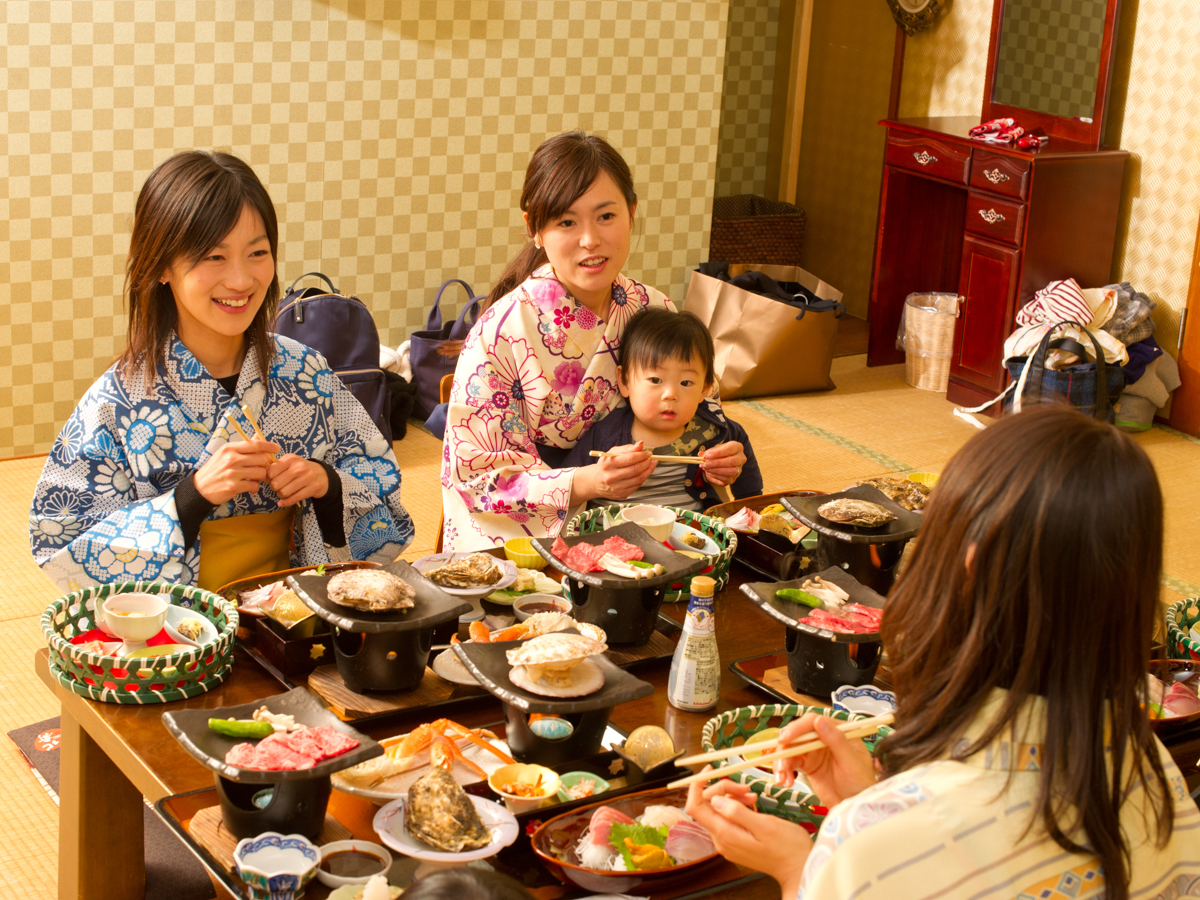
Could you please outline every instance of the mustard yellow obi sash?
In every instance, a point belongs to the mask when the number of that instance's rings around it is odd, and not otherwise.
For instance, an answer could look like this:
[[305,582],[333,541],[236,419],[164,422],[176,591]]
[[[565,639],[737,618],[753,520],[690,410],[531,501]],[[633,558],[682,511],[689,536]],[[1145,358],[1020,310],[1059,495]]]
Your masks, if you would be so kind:
[[212,591],[231,582],[257,575],[280,571],[291,568],[290,553],[295,506],[270,513],[247,514],[203,522],[199,531],[200,549],[200,560],[197,584],[202,589]]

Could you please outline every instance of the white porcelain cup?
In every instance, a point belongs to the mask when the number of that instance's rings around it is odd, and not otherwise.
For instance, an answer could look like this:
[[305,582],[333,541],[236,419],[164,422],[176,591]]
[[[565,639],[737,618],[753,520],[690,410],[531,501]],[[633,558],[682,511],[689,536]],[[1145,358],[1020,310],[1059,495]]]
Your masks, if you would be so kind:
[[142,593],[112,594],[104,603],[102,614],[109,631],[128,643],[144,643],[161,631],[166,618],[166,612],[169,604],[157,595]]
[[622,508],[617,517],[618,522],[632,522],[640,526],[659,542],[665,541],[670,535],[677,515],[672,511],[662,507],[645,504],[637,504]]

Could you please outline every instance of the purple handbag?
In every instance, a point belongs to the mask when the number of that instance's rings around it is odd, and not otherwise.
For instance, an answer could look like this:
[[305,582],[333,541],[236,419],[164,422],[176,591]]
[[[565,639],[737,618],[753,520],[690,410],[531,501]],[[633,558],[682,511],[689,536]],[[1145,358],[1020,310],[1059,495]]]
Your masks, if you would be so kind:
[[[426,330],[414,332],[410,335],[410,361],[416,390],[413,417],[423,420],[428,418],[440,401],[440,383],[443,377],[454,373],[458,358],[458,352],[448,354],[440,349],[445,341],[463,341],[478,317],[483,296],[475,296],[471,287],[462,279],[450,279],[441,285],[427,319]],[[440,309],[440,301],[443,293],[451,284],[459,284],[466,290],[469,300],[455,321],[443,325]]]

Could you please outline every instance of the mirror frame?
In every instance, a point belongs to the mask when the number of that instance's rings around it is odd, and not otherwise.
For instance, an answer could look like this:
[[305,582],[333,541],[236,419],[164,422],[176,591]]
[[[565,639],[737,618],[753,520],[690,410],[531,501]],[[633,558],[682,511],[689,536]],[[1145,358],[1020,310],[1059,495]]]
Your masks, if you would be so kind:
[[985,79],[982,113],[982,121],[1012,116],[1027,132],[1040,128],[1052,137],[1085,145],[1093,150],[1100,147],[1110,87],[1119,14],[1120,0],[1107,0],[1095,100],[1091,123],[993,102],[994,85],[1003,13],[1008,0],[995,0]]

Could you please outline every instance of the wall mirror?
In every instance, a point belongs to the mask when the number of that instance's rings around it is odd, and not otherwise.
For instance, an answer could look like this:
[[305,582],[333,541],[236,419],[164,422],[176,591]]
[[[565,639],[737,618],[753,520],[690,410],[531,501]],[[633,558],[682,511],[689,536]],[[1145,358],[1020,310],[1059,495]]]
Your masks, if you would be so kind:
[[1111,73],[1119,0],[995,0],[982,115],[984,120],[1010,116],[1029,131],[1039,127],[1053,137],[1097,148],[1100,143]]

